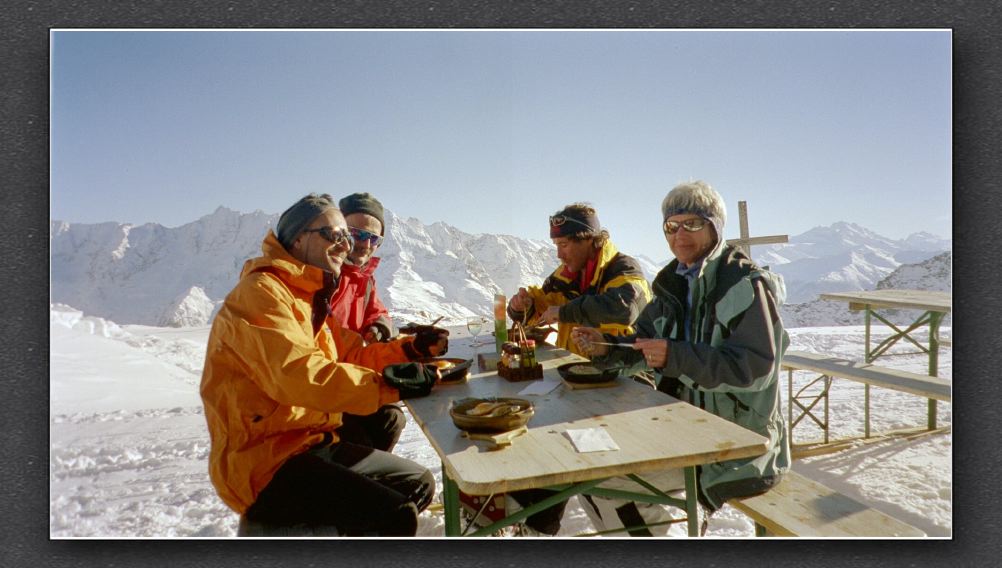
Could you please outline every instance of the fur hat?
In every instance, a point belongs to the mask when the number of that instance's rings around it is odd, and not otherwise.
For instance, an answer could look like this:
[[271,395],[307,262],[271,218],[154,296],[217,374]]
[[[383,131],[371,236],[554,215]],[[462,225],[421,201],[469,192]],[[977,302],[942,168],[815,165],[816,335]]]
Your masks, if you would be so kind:
[[276,227],[276,234],[280,243],[288,250],[299,235],[315,218],[329,209],[337,209],[332,198],[329,194],[320,194],[312,193],[302,198],[282,213]]
[[370,193],[355,193],[342,198],[339,202],[338,205],[343,215],[347,216],[354,213],[362,213],[370,215],[379,220],[381,227],[380,235],[383,236],[385,232],[384,211],[382,204],[374,197]]
[[662,222],[672,216],[686,213],[698,215],[710,221],[714,226],[718,239],[722,239],[724,226],[726,222],[726,206],[722,197],[706,182],[699,180],[678,185],[669,192],[662,202]]

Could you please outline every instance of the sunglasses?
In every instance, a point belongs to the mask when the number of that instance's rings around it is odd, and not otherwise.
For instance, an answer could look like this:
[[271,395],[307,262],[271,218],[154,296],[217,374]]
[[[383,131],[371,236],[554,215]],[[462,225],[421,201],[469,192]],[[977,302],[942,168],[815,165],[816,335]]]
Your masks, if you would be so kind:
[[577,219],[572,218],[564,215],[555,215],[549,217],[549,222],[551,226],[557,227],[562,225],[567,222],[575,223],[584,227],[589,230],[593,229],[589,225]]
[[353,227],[349,227],[348,230],[356,243],[367,240],[373,248],[380,246],[383,241],[383,237],[375,233]]
[[303,232],[308,233],[317,232],[324,238],[336,246],[342,246],[346,245],[350,249],[354,247],[354,242],[350,232],[344,229],[335,229],[329,225],[314,229],[304,229]]
[[683,228],[688,232],[697,232],[703,230],[706,226],[708,222],[705,218],[692,218],[680,222],[676,221],[666,220],[663,226],[663,229],[666,235],[673,235]]

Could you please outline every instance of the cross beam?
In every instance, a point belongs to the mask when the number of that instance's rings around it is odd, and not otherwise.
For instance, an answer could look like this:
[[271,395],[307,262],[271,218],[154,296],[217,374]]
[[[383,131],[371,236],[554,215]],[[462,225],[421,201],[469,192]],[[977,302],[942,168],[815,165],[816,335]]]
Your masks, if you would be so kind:
[[739,247],[751,259],[750,247],[753,245],[774,244],[788,243],[788,235],[779,235],[756,237],[749,237],[747,206],[746,201],[739,201],[740,238],[734,239],[728,239],[726,243]]

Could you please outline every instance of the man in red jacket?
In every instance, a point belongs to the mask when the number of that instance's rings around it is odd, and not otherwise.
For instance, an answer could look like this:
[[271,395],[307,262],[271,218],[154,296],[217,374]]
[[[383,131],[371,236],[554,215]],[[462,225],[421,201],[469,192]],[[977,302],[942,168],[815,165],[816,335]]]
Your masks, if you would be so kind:
[[344,327],[362,335],[367,343],[385,341],[392,336],[392,324],[386,308],[378,296],[374,273],[380,261],[374,254],[383,241],[385,230],[382,204],[369,193],[355,193],[340,199],[338,206],[344,216],[355,243],[344,264],[338,289],[332,299],[332,314]]
[[[343,264],[338,288],[331,299],[331,315],[344,327],[361,335],[367,343],[386,341],[391,337],[392,324],[385,306],[379,299],[374,274],[380,259],[372,256],[382,243],[385,230],[382,204],[369,193],[354,193],[341,199],[338,204],[355,244]],[[386,404],[374,413],[366,416],[344,415],[344,427],[352,431],[355,436],[368,441],[376,448],[388,452],[392,451],[405,426],[406,419],[401,409],[394,404]]]

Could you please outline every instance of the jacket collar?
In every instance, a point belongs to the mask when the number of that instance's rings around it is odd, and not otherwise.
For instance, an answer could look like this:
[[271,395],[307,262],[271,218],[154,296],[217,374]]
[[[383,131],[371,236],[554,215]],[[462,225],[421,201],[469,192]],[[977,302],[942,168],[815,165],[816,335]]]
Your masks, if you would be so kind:
[[[611,240],[606,240],[606,242],[600,250],[597,259],[596,268],[588,285],[593,286],[600,280],[604,267],[618,254],[618,250]],[[552,276],[560,281],[569,283],[573,280],[565,275],[566,265],[562,262],[553,273]],[[578,274],[574,274],[575,279]]]
[[289,285],[303,290],[312,293],[322,288],[324,271],[314,266],[308,265],[294,258],[278,240],[273,230],[269,230],[262,243],[262,256],[250,259],[245,262],[241,274],[241,278],[253,272],[265,270],[279,273],[280,277]]
[[372,257],[362,266],[358,266],[345,262],[342,266],[342,276],[347,276],[351,277],[357,275],[363,277],[372,277],[380,262],[380,257]]

